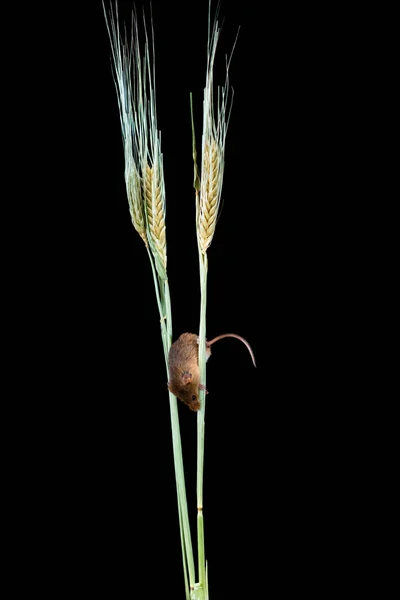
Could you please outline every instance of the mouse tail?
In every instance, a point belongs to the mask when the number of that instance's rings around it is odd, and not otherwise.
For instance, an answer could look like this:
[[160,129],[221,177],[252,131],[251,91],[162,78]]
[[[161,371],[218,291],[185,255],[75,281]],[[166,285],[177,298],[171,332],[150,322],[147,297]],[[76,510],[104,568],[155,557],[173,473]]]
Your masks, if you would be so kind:
[[206,342],[207,346],[210,346],[216,342],[224,338],[231,337],[238,339],[243,342],[246,346],[251,356],[254,366],[255,367],[256,367],[256,363],[255,359],[254,354],[250,345],[245,338],[236,334],[230,333],[226,334],[222,334],[214,338],[210,341]]

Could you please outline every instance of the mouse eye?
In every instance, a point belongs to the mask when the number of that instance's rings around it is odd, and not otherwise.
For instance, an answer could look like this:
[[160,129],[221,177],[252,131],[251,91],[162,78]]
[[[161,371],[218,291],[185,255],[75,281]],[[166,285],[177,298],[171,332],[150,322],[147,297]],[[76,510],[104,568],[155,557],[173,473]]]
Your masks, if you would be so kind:
[[193,401],[196,400],[196,395],[192,395],[192,399]]

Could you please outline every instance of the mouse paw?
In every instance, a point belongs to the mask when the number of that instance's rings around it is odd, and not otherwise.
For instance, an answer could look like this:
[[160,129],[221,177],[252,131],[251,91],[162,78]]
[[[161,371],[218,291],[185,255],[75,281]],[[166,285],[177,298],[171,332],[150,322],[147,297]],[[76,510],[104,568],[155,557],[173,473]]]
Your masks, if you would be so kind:
[[202,385],[204,384],[199,384],[199,390],[205,390],[206,394],[208,394],[209,393],[206,387],[207,386]]

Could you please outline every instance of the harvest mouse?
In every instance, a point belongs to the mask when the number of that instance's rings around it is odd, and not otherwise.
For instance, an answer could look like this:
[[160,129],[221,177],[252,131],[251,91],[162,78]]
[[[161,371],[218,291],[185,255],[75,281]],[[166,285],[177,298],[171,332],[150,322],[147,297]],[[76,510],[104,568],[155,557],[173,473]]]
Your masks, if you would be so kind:
[[[175,395],[193,411],[198,411],[200,407],[200,403],[198,397],[198,391],[205,388],[200,382],[200,374],[198,362],[198,347],[199,339],[197,335],[192,333],[183,333],[171,346],[168,359],[169,375],[168,389]],[[256,367],[254,355],[249,343],[241,336],[234,334],[223,334],[216,337],[210,341],[206,341],[206,361],[211,354],[211,345],[220,340],[227,337],[233,337],[238,339],[246,345],[252,358],[254,366]]]

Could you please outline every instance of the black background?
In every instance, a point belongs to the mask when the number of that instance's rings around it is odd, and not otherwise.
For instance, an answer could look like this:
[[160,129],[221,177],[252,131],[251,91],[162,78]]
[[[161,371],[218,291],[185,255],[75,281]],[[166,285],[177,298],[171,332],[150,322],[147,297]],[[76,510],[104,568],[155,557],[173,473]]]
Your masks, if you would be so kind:
[[[256,2],[234,3],[226,1],[219,10],[224,22],[216,59],[216,83],[223,85],[225,55],[230,54],[239,26],[240,30],[230,69],[234,97],[227,137],[222,211],[209,253],[207,338],[233,331],[247,338],[254,351],[258,366],[255,370],[245,347],[236,340],[224,340],[215,346],[208,364],[204,494],[205,539],[211,598],[261,598],[274,590],[274,598],[301,588],[319,596],[327,584],[333,590],[337,560],[332,562],[343,494],[332,485],[341,442],[329,443],[337,413],[337,372],[349,369],[335,349],[346,293],[336,285],[336,262],[345,243],[346,230],[336,231],[337,212],[341,209],[341,173],[349,167],[341,152],[342,103],[347,94],[346,82],[336,85],[338,55],[347,35],[345,27],[338,33],[331,30],[331,16]],[[46,157],[42,162],[42,186],[51,198],[50,221],[42,251],[49,293],[40,307],[50,325],[47,341],[46,385],[58,402],[50,412],[52,447],[62,446],[60,454],[43,449],[50,468],[44,473],[54,491],[47,510],[54,511],[54,539],[66,548],[56,589],[65,589],[84,575],[84,589],[121,597],[184,597],[166,374],[153,283],[145,246],[131,225],[124,181],[124,162],[117,101],[111,67],[111,52],[101,2],[52,10],[49,31],[53,54],[46,64],[46,77],[55,103],[42,96],[50,131]],[[197,332],[199,319],[199,279],[196,240],[189,93],[193,93],[196,134],[200,149],[206,57],[208,0],[181,3],[152,1],[155,43],[158,126],[161,130],[167,204],[167,253],[175,338],[184,331]],[[178,403],[193,541],[196,548],[196,415]],[[119,16],[129,30],[132,2],[119,1]],[[149,2],[137,2],[138,14],[149,16]],[[53,133],[54,105],[60,110]],[[40,87],[38,74],[32,83]]]

